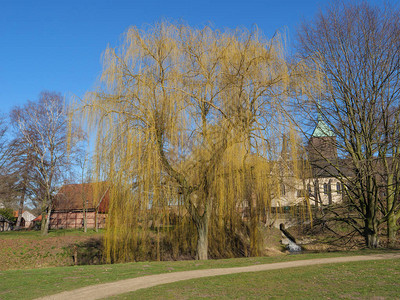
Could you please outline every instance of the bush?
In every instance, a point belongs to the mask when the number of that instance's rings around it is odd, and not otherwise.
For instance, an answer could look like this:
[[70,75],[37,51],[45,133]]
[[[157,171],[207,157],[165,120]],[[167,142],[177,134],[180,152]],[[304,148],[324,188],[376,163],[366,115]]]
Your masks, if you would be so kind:
[[80,243],[73,244],[65,248],[67,255],[71,257],[74,264],[79,265],[93,265],[100,264],[104,263],[103,256],[103,243],[101,238],[91,238],[90,240]]
[[14,217],[13,213],[13,209],[9,208],[3,208],[1,209],[0,210],[0,215],[1,215],[7,219],[12,222],[15,222],[17,218],[15,217]]

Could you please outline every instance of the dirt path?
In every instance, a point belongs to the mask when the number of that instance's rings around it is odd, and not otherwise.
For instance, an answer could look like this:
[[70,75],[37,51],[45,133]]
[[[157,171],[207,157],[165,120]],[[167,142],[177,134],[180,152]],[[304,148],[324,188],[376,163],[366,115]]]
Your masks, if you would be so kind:
[[241,267],[213,269],[188,271],[169,273],[140,277],[113,282],[89,286],[41,298],[39,299],[46,300],[54,299],[61,300],[63,299],[68,300],[72,299],[76,300],[80,299],[84,300],[95,299],[99,299],[115,295],[131,292],[136,290],[179,281],[198,278],[223,275],[246,272],[251,272],[271,270],[306,266],[320,264],[360,261],[400,258],[400,253],[387,254],[362,256],[355,256],[328,258],[314,259],[294,261]]

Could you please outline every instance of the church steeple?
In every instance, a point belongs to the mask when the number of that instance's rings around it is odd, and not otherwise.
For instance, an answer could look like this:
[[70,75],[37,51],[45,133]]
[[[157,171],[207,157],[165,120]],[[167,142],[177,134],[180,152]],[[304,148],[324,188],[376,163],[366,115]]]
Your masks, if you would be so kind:
[[335,135],[334,133],[325,122],[322,117],[321,112],[321,108],[319,100],[318,99],[317,108],[317,112],[318,116],[317,117],[318,121],[316,126],[312,134],[312,137],[335,137]]
[[335,135],[334,133],[324,121],[322,118],[322,117],[319,112],[318,115],[318,122],[312,134],[312,137],[335,137]]

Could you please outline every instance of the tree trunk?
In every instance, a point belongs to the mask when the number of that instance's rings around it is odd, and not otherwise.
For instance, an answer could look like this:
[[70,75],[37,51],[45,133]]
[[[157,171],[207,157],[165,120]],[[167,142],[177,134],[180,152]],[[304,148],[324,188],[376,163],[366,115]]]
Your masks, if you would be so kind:
[[394,213],[394,212],[389,214],[387,222],[387,226],[388,242],[388,246],[390,247],[394,247],[396,243],[397,225],[397,219]]
[[259,256],[260,253],[259,248],[258,224],[258,216],[256,210],[256,196],[254,192],[250,192],[251,194],[249,203],[250,213],[250,255],[253,256]]
[[16,230],[19,230],[21,226],[22,216],[24,204],[26,191],[26,179],[24,176],[24,184],[21,197],[19,204],[18,214],[18,218],[16,224]]
[[397,226],[397,222],[398,216],[397,218],[394,208],[395,202],[395,197],[398,197],[398,194],[393,187],[393,175],[389,175],[388,178],[388,185],[386,193],[387,195],[387,210],[388,214],[387,223],[387,228],[388,246],[390,247],[394,247],[396,243],[396,235],[398,227]]
[[84,230],[85,234],[87,231],[87,213],[86,208],[84,208],[83,213]]
[[41,214],[42,218],[41,221],[41,230],[42,234],[43,234],[46,223],[46,208],[42,206],[42,210]]
[[95,231],[98,232],[98,212],[96,209],[95,214]]
[[24,196],[23,196],[20,201],[19,206],[18,212],[18,216],[16,224],[16,230],[19,230],[21,226],[22,216],[24,204]]
[[331,184],[331,180],[329,180],[328,185],[327,191],[328,193],[328,204],[331,205],[332,205],[333,201],[332,200],[332,193]]
[[[44,227],[42,229],[42,235],[47,235],[49,230],[50,224],[50,220],[52,209],[50,204],[47,212],[47,218],[46,218]],[[42,226],[43,224],[43,218],[42,220]]]
[[199,218],[199,219],[196,223],[197,233],[198,231],[197,252],[196,259],[201,260],[207,260],[208,258],[208,219],[205,214],[203,217]]
[[315,207],[318,208],[319,204],[319,183],[318,179],[317,179],[314,184],[314,191],[315,203]]
[[368,249],[369,248],[370,248],[374,249],[378,247],[378,237],[376,233],[368,233],[366,239]]
[[378,225],[376,221],[372,218],[367,218],[365,222],[366,224],[364,231],[364,233],[366,244],[367,247],[370,248],[374,249],[378,247],[379,240],[378,239],[378,233],[377,235],[378,230],[377,229]]

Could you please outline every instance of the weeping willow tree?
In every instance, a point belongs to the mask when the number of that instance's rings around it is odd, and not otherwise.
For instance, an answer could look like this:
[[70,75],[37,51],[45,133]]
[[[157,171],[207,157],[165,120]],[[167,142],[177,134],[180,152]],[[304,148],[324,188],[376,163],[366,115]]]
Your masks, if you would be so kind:
[[[282,132],[288,123],[283,111],[289,87],[294,84],[298,87],[303,87],[302,76],[294,76],[285,59],[280,37],[268,40],[256,29],[252,31],[240,30],[222,32],[205,27],[200,30],[164,22],[142,30],[132,27],[125,33],[123,43],[119,48],[108,48],[104,54],[104,66],[99,88],[85,97],[84,109],[90,126],[97,130],[95,162],[97,179],[109,182],[110,204],[105,245],[108,261],[137,260],[151,249],[157,249],[157,260],[164,245],[159,239],[170,233],[170,246],[172,252],[192,249],[198,259],[207,259],[209,253],[213,256],[232,256],[241,251],[243,255],[259,255],[261,249],[259,225],[269,212],[272,197],[280,193],[280,177],[275,174],[277,158],[283,159],[280,153]],[[300,168],[292,168],[292,176],[298,176]],[[249,241],[248,249],[243,245],[245,240]]]

